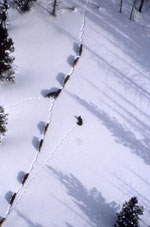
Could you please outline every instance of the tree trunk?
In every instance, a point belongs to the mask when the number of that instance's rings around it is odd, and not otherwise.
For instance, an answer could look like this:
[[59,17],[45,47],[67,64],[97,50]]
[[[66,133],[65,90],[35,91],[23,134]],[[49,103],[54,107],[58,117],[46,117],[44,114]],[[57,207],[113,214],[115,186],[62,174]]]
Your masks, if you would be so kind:
[[56,16],[56,12],[57,0],[54,0],[53,4],[52,15],[55,16]]
[[142,8],[144,3],[144,0],[141,0],[140,6],[139,9],[140,14],[142,12]]
[[133,12],[135,7],[136,1],[137,0],[134,0],[131,11],[129,19],[130,21],[132,18]]
[[120,11],[119,11],[121,14],[122,10],[123,0],[121,0],[120,3]]

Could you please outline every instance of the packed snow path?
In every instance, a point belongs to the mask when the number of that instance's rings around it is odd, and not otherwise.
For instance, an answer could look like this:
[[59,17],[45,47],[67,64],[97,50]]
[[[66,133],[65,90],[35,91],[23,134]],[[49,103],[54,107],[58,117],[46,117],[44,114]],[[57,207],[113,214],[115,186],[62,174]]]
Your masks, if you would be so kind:
[[[149,42],[149,27],[143,23],[144,19],[148,22],[148,18],[142,18],[138,21],[138,15],[133,17],[137,19],[131,24],[128,20],[128,11],[118,15],[118,5],[109,1],[80,1],[66,2],[66,6],[74,7],[78,10],[74,12],[60,11],[58,17],[54,20],[40,7],[33,8],[30,14],[26,15],[20,20],[20,15],[13,15],[12,27],[11,31],[16,43],[16,63],[19,67],[17,83],[14,87],[1,86],[0,95],[1,102],[9,113],[9,129],[1,147],[0,157],[2,161],[1,172],[3,177],[0,182],[3,186],[0,196],[2,207],[1,216],[5,216],[7,205],[8,195],[4,196],[8,190],[15,192],[18,186],[18,190],[21,184],[14,180],[21,169],[26,173],[31,170],[31,174],[21,189],[13,204],[12,211],[4,225],[9,227],[14,223],[15,227],[42,226],[46,227],[53,226],[70,227],[113,226],[115,213],[123,202],[133,196],[137,196],[141,205],[145,206],[144,215],[141,222],[142,227],[149,225],[150,198],[149,193],[150,177],[149,170],[150,160],[149,149],[150,127],[148,122],[150,118],[149,103],[149,64],[146,59],[149,54],[148,48]],[[45,98],[39,95],[40,91],[44,95],[56,89],[63,89],[56,100]],[[78,56],[74,57],[74,52],[83,43],[83,52],[81,58],[78,62]],[[77,128],[75,116],[83,115],[84,123],[82,127]],[[39,148],[39,141],[44,140],[40,153],[30,146],[32,137],[35,148]],[[50,123],[46,136],[42,133],[48,122]],[[36,132],[37,121],[40,132]],[[37,56],[34,62],[32,53]],[[47,1],[40,3],[45,7]],[[34,24],[29,26],[31,19]],[[80,29],[80,36],[76,35]],[[9,174],[5,166],[9,167]],[[31,47],[27,48],[31,41]],[[76,65],[75,70],[71,66]],[[127,2],[124,7],[128,8]],[[42,65],[40,70],[38,65]]]

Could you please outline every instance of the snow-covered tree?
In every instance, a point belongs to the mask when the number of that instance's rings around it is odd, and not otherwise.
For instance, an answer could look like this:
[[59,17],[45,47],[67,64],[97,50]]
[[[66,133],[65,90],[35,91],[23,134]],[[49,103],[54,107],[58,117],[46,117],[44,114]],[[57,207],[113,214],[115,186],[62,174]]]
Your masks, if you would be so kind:
[[14,60],[14,57],[10,56],[10,55],[14,50],[13,42],[11,38],[9,38],[8,33],[6,26],[2,23],[0,23],[0,81],[5,82],[3,81],[7,81],[13,83],[14,81],[14,72],[12,64]]
[[132,197],[129,201],[124,203],[121,211],[119,212],[121,213],[117,213],[117,218],[115,219],[117,219],[115,224],[114,227],[128,227],[130,226],[135,227],[139,227],[139,219],[140,221],[139,215],[143,215],[144,208],[143,207],[138,205],[138,201],[136,197]]
[[4,109],[4,108],[0,106],[0,144],[1,142],[1,136],[6,134],[4,133],[8,130],[6,128],[7,120],[7,114],[5,114]]
[[33,4],[33,2],[37,1],[35,0],[14,0],[14,4],[15,4],[18,11],[22,13],[28,12],[31,8]]

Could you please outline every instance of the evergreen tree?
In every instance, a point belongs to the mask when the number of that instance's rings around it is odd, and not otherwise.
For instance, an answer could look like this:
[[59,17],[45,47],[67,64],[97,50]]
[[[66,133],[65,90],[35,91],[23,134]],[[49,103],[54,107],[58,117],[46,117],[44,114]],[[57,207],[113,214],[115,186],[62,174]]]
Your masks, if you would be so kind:
[[4,108],[0,106],[0,143],[1,141],[1,136],[6,134],[4,133],[8,130],[6,128],[7,120],[7,114],[4,113]]
[[2,24],[2,26],[6,26],[7,18],[7,11],[9,7],[7,0],[0,0],[0,24]]
[[117,213],[117,217],[116,224],[115,223],[114,227],[131,227],[129,226],[135,227],[139,227],[139,219],[140,221],[139,215],[143,215],[143,211],[144,211],[143,207],[137,205],[138,203],[138,201],[136,197],[132,197],[129,201],[124,203],[123,206],[122,211],[121,209],[120,213]]
[[12,39],[8,37],[8,32],[6,26],[3,25],[3,23],[0,23],[0,79],[2,82],[7,81],[13,83],[14,81],[14,71],[12,66],[13,60],[14,62],[14,57],[11,57],[10,54],[11,53],[14,51],[14,48]]
[[15,4],[18,11],[22,13],[28,12],[31,8],[33,4],[33,2],[37,1],[35,0],[14,0],[14,4]]

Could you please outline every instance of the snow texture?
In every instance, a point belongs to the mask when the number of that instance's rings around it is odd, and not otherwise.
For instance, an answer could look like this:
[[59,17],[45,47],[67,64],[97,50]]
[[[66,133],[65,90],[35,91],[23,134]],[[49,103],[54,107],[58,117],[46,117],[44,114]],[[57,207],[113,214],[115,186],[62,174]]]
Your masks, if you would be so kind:
[[[150,154],[149,150],[150,140],[150,128],[149,124],[150,116],[149,105],[150,93],[149,89],[150,85],[149,44],[150,30],[149,7],[141,14],[134,10],[132,21],[128,19],[132,5],[130,0],[124,3],[122,14],[119,13],[119,2],[112,0],[64,0],[55,18],[51,16],[48,9],[49,5],[49,0],[38,0],[34,5],[29,13],[21,15],[13,9],[9,9],[9,33],[15,43],[16,84],[0,84],[0,104],[8,115],[8,130],[0,145],[0,158],[1,162],[0,169],[0,216],[7,219],[3,222],[3,227],[48,227],[52,226],[59,227],[112,227],[115,221],[115,215],[120,209],[122,204],[133,196],[137,197],[140,205],[144,206],[144,214],[141,218],[140,227],[150,226],[149,216],[150,208]],[[80,115],[84,123],[80,127],[77,123]]]

